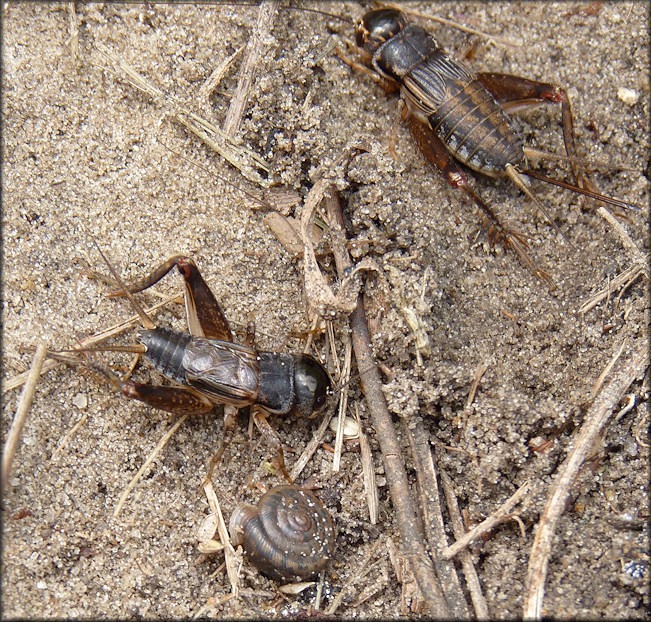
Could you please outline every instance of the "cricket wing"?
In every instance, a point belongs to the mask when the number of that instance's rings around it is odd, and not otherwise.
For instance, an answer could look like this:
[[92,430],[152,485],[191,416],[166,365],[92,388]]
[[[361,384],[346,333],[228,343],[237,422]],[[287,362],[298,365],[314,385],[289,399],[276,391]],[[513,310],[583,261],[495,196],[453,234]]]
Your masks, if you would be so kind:
[[187,384],[219,403],[228,403],[241,406],[251,404],[257,400],[259,379],[259,366],[257,352],[247,347],[225,341],[196,338],[187,345],[183,361]]

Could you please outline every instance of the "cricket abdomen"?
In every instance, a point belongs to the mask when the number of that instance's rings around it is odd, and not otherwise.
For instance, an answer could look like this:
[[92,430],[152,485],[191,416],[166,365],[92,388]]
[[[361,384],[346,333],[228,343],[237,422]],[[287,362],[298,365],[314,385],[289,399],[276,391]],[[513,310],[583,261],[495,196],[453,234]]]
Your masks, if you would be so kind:
[[454,93],[432,114],[428,118],[429,124],[456,159],[476,171],[492,177],[504,176],[507,163],[518,167],[525,161],[521,138],[511,129],[508,116],[479,81],[473,80],[460,88]]

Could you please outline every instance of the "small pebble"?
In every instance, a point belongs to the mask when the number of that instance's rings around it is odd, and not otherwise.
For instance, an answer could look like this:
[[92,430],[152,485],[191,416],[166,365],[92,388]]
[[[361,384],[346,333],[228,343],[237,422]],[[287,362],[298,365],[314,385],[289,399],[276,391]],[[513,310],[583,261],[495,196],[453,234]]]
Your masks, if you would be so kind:
[[73,405],[80,409],[84,409],[86,408],[88,404],[88,400],[86,395],[82,394],[76,394],[72,401]]
[[617,93],[618,98],[625,103],[631,106],[635,105],[639,100],[640,95],[636,90],[624,87],[619,87]]

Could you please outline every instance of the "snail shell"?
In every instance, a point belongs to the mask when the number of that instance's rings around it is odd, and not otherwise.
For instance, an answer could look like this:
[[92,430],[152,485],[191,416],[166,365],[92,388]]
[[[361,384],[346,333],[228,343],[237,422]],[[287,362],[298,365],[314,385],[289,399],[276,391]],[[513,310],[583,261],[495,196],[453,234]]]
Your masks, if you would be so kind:
[[300,487],[285,485],[270,489],[260,500],[257,507],[249,505],[240,505],[234,511],[228,524],[233,545],[242,544],[247,557],[262,572],[275,580],[289,580],[309,578],[324,568],[334,550],[334,528],[329,514],[316,496]]

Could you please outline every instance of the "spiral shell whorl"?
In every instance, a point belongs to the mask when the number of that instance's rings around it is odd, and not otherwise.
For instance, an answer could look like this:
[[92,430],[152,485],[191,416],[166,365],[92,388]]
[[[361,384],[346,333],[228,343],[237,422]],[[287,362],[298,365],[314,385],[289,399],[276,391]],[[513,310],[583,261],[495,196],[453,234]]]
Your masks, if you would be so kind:
[[250,506],[239,506],[232,515],[229,527],[234,545],[241,543],[250,561],[265,574],[277,580],[305,579],[315,574],[325,566],[334,548],[334,530],[330,516],[317,498],[309,492],[295,486],[279,486],[270,490],[261,498],[257,508]]

